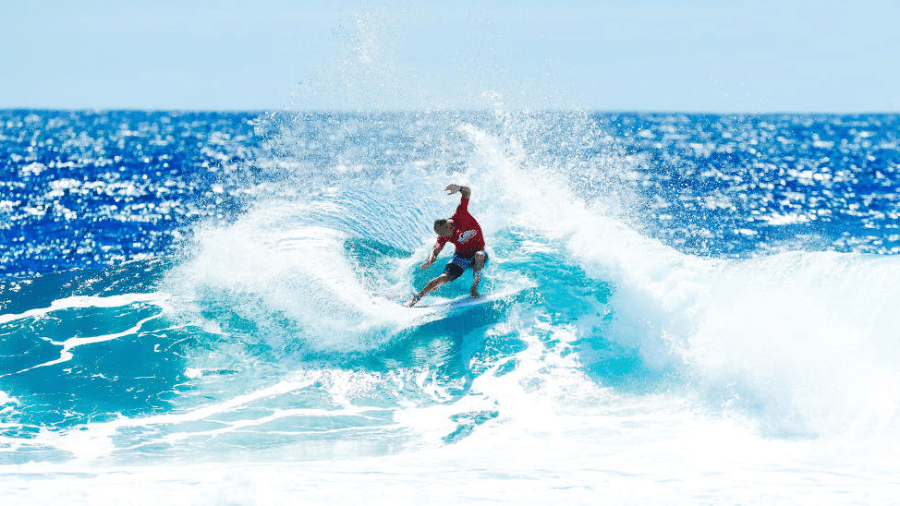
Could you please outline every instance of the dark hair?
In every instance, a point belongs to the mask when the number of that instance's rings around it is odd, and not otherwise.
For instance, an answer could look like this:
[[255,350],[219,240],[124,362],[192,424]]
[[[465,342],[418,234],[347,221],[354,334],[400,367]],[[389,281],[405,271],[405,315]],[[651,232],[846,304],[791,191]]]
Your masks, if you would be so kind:
[[441,227],[447,224],[449,220],[447,219],[436,219],[434,223],[434,229],[436,233],[438,231],[437,230],[439,226]]

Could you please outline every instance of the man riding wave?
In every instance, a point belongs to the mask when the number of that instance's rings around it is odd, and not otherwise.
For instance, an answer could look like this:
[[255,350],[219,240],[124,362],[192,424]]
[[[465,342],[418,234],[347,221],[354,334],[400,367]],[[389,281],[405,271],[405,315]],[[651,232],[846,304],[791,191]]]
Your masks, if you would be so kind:
[[467,268],[473,268],[473,282],[470,292],[473,298],[479,297],[477,289],[481,279],[481,272],[488,258],[485,252],[485,243],[480,224],[468,213],[468,205],[471,194],[470,188],[450,183],[445,189],[450,196],[458,192],[462,195],[460,202],[454,214],[449,219],[439,219],[434,221],[434,230],[437,234],[438,238],[428,258],[419,268],[426,269],[434,263],[447,242],[453,243],[455,247],[454,257],[447,264],[442,274],[428,282],[423,289],[404,305],[408,307],[414,306],[422,297],[435,290],[447,282],[459,278]]

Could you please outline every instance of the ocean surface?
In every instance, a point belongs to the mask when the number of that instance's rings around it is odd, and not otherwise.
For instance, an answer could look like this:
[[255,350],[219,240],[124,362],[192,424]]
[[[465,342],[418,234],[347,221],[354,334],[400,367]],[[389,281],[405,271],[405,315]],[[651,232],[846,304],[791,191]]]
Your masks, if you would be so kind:
[[[0,120],[0,504],[140,504],[261,505],[284,504],[896,504],[900,495],[900,144],[900,115],[717,115],[560,112],[278,113],[96,112],[4,110]],[[433,219],[451,215],[459,199],[442,191],[449,182],[472,187],[470,210],[483,227],[491,260],[481,285],[484,304],[452,308],[433,304],[468,296],[470,273],[422,300],[432,308],[407,309],[398,305],[442,270],[452,247],[427,271],[417,269],[434,244]]]

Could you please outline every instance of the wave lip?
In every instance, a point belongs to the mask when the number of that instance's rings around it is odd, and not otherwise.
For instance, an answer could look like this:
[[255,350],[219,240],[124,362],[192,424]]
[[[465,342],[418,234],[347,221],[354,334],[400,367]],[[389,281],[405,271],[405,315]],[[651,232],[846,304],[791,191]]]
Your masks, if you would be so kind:
[[792,252],[746,260],[710,261],[686,270],[678,268],[665,273],[655,283],[623,284],[612,300],[618,314],[610,332],[613,340],[638,348],[648,364],[678,369],[686,383],[720,407],[745,413],[757,420],[764,431],[776,435],[825,435],[871,431],[883,433],[900,422],[899,396],[885,386],[900,381],[900,371],[896,366],[899,350],[892,332],[900,323],[891,303],[900,296],[897,287],[900,265],[895,258],[835,253]]

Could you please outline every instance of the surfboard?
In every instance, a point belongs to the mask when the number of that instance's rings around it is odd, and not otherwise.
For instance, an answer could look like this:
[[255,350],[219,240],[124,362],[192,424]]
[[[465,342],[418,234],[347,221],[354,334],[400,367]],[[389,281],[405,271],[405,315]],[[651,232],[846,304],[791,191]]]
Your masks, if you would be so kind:
[[450,310],[461,309],[498,301],[510,301],[516,295],[522,291],[521,289],[513,289],[487,293],[477,298],[473,298],[470,296],[464,296],[448,300],[441,300],[429,303],[420,303],[409,309],[411,309]]

